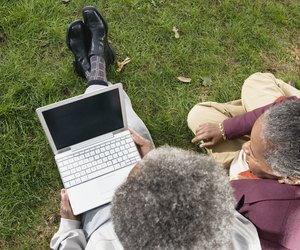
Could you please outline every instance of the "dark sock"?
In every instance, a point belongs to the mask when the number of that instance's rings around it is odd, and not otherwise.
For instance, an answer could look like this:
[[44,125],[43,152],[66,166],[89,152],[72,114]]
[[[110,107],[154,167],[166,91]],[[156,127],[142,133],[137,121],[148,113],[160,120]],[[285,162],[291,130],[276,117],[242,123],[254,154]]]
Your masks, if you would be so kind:
[[94,56],[91,56],[90,61],[91,68],[88,78],[87,76],[88,81],[88,85],[98,84],[103,85],[107,85],[106,71],[106,67],[105,60],[101,57],[96,55],[92,55]]
[[101,85],[108,86],[108,83],[106,81],[98,80],[91,80],[87,82],[88,86],[95,85]]
[[86,71],[84,72],[86,79],[89,79],[90,76],[90,72],[88,71]]

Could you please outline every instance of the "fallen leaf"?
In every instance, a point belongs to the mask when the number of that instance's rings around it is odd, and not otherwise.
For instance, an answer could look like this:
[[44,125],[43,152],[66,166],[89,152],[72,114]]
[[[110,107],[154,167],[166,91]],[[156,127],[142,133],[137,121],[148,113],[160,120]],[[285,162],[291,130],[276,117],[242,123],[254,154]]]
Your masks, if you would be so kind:
[[1,31],[0,33],[0,42],[3,42],[4,40],[4,35]]
[[48,47],[50,43],[47,41],[45,43],[44,41],[41,45],[42,48]]
[[179,29],[178,29],[174,26],[172,30],[175,34],[175,38],[178,39],[180,37],[179,33]]
[[207,76],[203,76],[205,77],[201,77],[202,81],[201,85],[206,86],[211,86],[212,85],[212,81],[211,77]]
[[291,53],[294,57],[295,55],[296,60],[300,60],[300,49],[296,48],[295,47],[292,51],[291,49]]
[[116,71],[118,72],[122,72],[121,71],[125,65],[129,63],[131,61],[129,57],[127,57],[121,62],[117,62],[118,67]]
[[176,78],[178,79],[178,80],[185,83],[189,83],[193,80],[191,78],[183,77],[184,76],[180,76]]

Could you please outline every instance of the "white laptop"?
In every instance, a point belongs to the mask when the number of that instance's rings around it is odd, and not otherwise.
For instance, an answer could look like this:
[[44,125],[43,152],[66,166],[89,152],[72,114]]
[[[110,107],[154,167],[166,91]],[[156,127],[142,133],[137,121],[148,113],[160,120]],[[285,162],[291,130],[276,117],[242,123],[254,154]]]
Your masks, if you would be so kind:
[[79,214],[111,201],[116,189],[121,183],[125,181],[132,167],[140,160],[140,156],[128,129],[124,104],[123,92],[121,83],[86,94],[81,95],[39,108],[36,111],[54,154],[55,158],[64,186],[67,190],[72,208],[75,215]]

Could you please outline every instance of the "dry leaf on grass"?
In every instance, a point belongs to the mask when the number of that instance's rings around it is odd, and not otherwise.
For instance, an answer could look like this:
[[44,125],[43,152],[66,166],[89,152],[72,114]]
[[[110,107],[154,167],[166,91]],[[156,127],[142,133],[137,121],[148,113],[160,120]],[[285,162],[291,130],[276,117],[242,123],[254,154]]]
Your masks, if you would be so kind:
[[121,62],[117,62],[118,67],[116,71],[119,72],[123,69],[123,67],[131,61],[129,57],[127,57]]
[[179,29],[178,29],[174,26],[172,30],[175,34],[175,38],[178,39],[180,37],[179,33]]
[[3,42],[4,40],[4,35],[1,31],[0,33],[0,42]]
[[50,43],[47,41],[46,41],[42,43],[41,46],[43,48],[48,47]]
[[211,86],[212,85],[212,81],[211,77],[207,76],[203,76],[205,77],[201,77],[202,82],[201,85],[206,86]]
[[189,83],[193,80],[191,78],[183,77],[184,76],[180,76],[176,78],[178,79],[178,80],[185,83]]
[[295,55],[296,60],[300,60],[300,49],[299,49],[295,47],[295,49],[294,47],[292,51],[291,49],[291,53],[294,57]]

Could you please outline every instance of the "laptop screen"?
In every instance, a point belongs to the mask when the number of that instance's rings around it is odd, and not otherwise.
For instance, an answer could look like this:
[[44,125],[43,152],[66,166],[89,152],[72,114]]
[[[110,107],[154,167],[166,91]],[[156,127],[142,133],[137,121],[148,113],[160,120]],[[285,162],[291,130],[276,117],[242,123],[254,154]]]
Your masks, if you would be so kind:
[[120,129],[124,127],[124,123],[122,118],[122,114],[119,91],[117,88],[112,90],[98,94],[79,100],[48,110],[42,112],[47,125],[56,147],[58,150],[105,134]]

